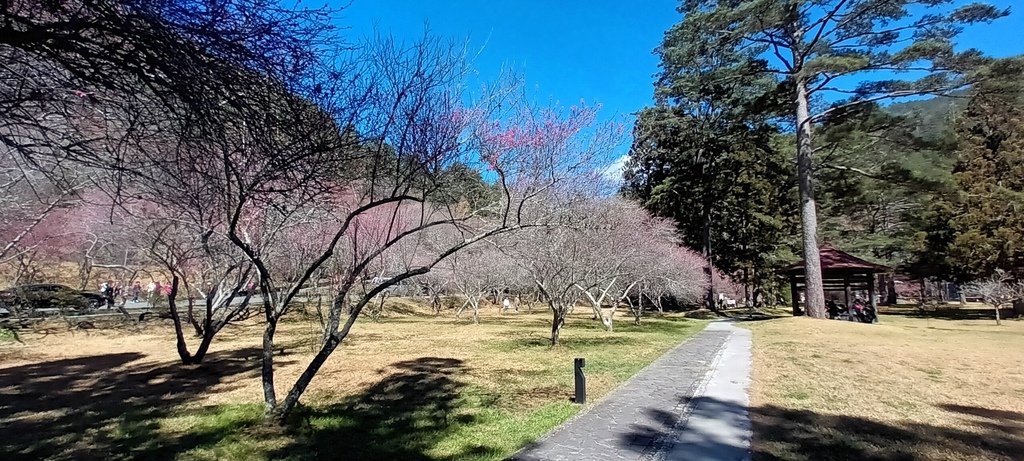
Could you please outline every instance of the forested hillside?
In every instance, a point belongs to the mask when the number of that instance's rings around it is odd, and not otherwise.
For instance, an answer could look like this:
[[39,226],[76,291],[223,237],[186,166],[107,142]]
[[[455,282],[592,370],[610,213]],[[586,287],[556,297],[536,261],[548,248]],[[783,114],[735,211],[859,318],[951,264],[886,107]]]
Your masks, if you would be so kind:
[[968,100],[967,94],[951,97],[940,96],[916,101],[898,103],[883,107],[872,105],[829,121],[824,127],[823,134],[827,149],[821,158],[819,182],[823,240],[878,262],[899,268],[906,265],[913,257],[915,236],[920,231],[921,219],[931,201],[939,194],[949,191],[953,185],[952,169],[957,157],[955,125]]
[[979,83],[966,92],[880,107],[871,106],[824,123],[823,138],[830,141],[830,151],[822,156],[820,184],[824,240],[891,266],[910,276],[966,282],[998,272],[1020,274],[1022,266],[1021,180],[1022,172],[1020,138],[1022,123],[1020,104],[1024,89],[1020,77],[1020,59],[1002,60],[979,72]]

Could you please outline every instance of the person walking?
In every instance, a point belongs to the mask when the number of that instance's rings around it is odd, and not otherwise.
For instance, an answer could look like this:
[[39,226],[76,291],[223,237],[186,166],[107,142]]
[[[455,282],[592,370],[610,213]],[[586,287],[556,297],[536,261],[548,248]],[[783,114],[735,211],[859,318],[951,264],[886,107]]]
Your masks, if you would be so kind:
[[131,288],[132,302],[138,302],[140,293],[142,288],[139,281],[135,281]]
[[100,289],[102,295],[106,301],[107,309],[112,309],[114,305],[114,288],[112,282],[108,280],[102,283]]

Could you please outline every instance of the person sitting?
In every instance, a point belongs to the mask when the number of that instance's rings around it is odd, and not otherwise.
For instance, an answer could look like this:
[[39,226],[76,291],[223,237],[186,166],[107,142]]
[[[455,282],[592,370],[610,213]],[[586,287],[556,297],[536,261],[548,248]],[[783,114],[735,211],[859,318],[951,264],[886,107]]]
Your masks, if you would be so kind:
[[837,319],[839,316],[839,308],[836,302],[830,299],[826,304],[828,315],[830,319]]
[[863,301],[859,297],[854,300],[853,306],[854,314],[859,321],[863,323],[870,323],[865,312],[865,306]]

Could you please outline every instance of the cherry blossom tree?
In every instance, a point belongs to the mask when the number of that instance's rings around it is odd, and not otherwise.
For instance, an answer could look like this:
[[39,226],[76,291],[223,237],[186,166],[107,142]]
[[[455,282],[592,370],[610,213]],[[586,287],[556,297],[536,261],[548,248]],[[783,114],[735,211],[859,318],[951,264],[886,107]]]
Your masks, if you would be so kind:
[[34,162],[29,161],[17,149],[0,147],[4,151],[0,158],[0,266],[13,267],[13,274],[9,280],[15,284],[31,279],[30,273],[37,270],[34,263],[50,264],[58,260],[71,245],[68,238],[62,238],[67,223],[73,223],[74,208],[82,203],[81,196],[89,181],[88,177],[68,169],[56,162],[46,159]]
[[615,312],[623,305],[628,305],[638,324],[643,312],[643,296],[660,303],[662,297],[671,295],[680,299],[697,299],[707,286],[703,259],[693,251],[680,246],[673,223],[652,216],[636,204],[619,197],[598,197],[574,202],[571,207],[556,199],[550,202],[562,204],[557,211],[557,225],[534,228],[515,234],[502,247],[503,251],[521,266],[540,292],[552,312],[551,345],[556,346],[566,317],[580,300],[586,300],[606,329],[612,330]]
[[[646,212],[630,202],[615,197],[594,203],[591,212],[598,221],[596,226],[579,235],[585,251],[580,253],[581,263],[590,266],[589,277],[584,283],[576,285],[591,305],[595,318],[599,319],[608,331],[613,330],[613,318],[619,304],[647,275],[650,262],[658,257],[648,252],[649,244],[654,243],[645,224],[650,223]],[[603,309],[607,302],[609,309]]]
[[[639,323],[644,311],[640,291],[644,287],[662,285],[684,298],[706,286],[699,259],[693,252],[681,247],[673,224],[666,220],[652,216],[635,203],[617,198],[611,198],[599,202],[601,225],[588,234],[586,244],[591,252],[589,264],[594,268],[587,285],[577,285],[608,332],[613,329],[614,316],[620,306],[626,303],[634,317],[635,323]],[[634,293],[638,302],[633,304]]]

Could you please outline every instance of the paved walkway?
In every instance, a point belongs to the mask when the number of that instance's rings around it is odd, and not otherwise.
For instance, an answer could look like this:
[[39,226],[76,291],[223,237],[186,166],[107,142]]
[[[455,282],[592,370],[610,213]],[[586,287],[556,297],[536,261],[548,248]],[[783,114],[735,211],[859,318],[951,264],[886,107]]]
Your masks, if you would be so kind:
[[515,455],[513,459],[527,461],[592,460],[697,461],[740,461],[749,459],[750,424],[747,411],[750,362],[750,332],[726,322],[712,322],[705,330],[668,352],[598,403]]

